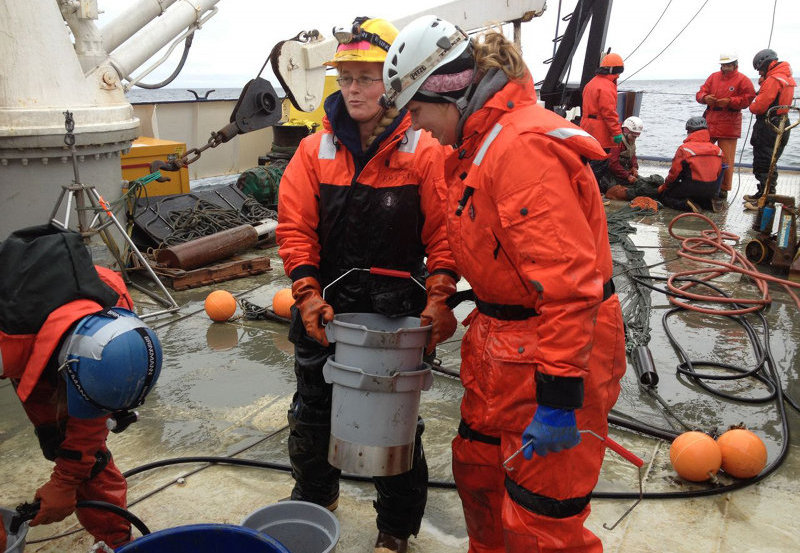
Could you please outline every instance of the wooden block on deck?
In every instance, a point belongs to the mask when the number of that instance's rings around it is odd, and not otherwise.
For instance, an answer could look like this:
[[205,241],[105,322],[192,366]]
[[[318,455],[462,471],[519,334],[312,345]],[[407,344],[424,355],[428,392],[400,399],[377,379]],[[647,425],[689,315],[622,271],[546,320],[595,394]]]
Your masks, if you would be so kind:
[[236,259],[191,270],[186,270],[154,266],[153,269],[166,285],[177,291],[184,290],[240,278],[264,273],[271,269],[269,257],[265,256],[261,256],[244,259]]

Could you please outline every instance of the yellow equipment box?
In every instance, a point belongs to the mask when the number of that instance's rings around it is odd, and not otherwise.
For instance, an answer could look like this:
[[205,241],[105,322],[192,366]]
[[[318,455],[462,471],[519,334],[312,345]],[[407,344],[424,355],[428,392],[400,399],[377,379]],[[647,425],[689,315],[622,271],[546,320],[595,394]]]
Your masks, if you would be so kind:
[[[185,143],[148,137],[139,137],[133,143],[129,152],[121,156],[122,178],[128,181],[132,181],[150,174],[150,163],[156,160],[167,162],[181,158],[187,150]],[[165,182],[152,181],[146,185],[147,194],[151,197],[186,193],[190,191],[189,175],[187,167],[183,167],[177,172],[162,171],[162,176],[171,179]]]

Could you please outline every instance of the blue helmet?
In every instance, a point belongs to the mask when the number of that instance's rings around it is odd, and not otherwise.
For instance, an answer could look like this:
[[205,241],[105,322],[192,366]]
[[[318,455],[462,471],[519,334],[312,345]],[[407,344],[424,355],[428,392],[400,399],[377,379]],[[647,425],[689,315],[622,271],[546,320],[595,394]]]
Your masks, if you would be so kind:
[[132,312],[122,308],[115,307],[82,318],[63,343],[58,357],[67,386],[67,408],[70,415],[79,418],[94,418],[132,409],[142,404],[159,376],[162,362],[162,352],[160,343],[154,332]]

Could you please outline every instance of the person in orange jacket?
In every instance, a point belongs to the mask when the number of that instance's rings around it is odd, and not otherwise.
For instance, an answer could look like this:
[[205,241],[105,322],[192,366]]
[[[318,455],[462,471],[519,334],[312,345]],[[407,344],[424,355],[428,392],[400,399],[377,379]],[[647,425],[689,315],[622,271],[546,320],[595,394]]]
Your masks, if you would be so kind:
[[[340,471],[327,462],[330,429],[331,385],[324,382],[321,369],[334,350],[326,338],[323,323],[331,321],[335,313],[362,312],[391,316],[420,316],[423,325],[433,325],[427,352],[454,333],[457,322],[444,300],[455,293],[458,277],[446,237],[445,218],[441,198],[444,194],[443,149],[429,134],[412,129],[408,112],[380,107],[382,63],[398,30],[384,19],[359,18],[353,24],[352,33],[336,32],[340,43],[331,64],[338,70],[341,90],[326,98],[322,131],[304,139],[287,167],[279,187],[277,242],[296,302],[292,310],[290,340],[294,343],[297,389],[288,417],[291,430],[288,443],[295,484],[291,498],[320,504],[332,510],[337,506]],[[409,536],[419,531],[427,496],[427,469],[420,437],[425,426],[419,420],[412,470],[396,476],[375,478],[378,535],[375,552],[406,551]],[[348,270],[377,267],[409,272],[418,282],[424,281],[427,292],[411,280]]]
[[81,500],[99,500],[125,509],[127,484],[106,446],[109,413],[131,415],[129,410],[141,404],[157,379],[161,364],[161,349],[156,335],[131,312],[133,303],[121,277],[109,269],[93,265],[79,233],[61,231],[47,225],[15,231],[0,246],[0,378],[9,378],[36,433],[44,456],[55,463],[50,480],[36,490],[35,499],[41,505],[30,526],[61,521],[74,512],[82,525],[95,539],[115,548],[131,540],[130,523],[117,515],[101,509],[75,507]]
[[[623,141],[623,135],[617,108],[617,81],[624,68],[622,57],[615,53],[608,53],[603,57],[594,77],[583,88],[580,126],[597,140],[607,153],[616,145]],[[608,160],[592,160],[590,164],[599,184],[608,172]]]
[[677,150],[665,181],[658,189],[660,201],[666,206],[675,210],[698,212],[702,209],[717,210],[714,200],[718,198],[722,173],[723,152],[720,148],[712,143],[705,118],[699,116],[695,116],[688,119],[685,126],[688,136]]
[[750,79],[738,71],[738,56],[734,54],[720,54],[720,71],[711,74],[696,93],[696,101],[707,106],[704,116],[707,122],[711,140],[719,146],[723,153],[723,162],[727,165],[720,190],[720,198],[726,199],[732,185],[737,141],[741,134],[742,119],[741,110],[747,107],[755,96],[755,89]]
[[[607,416],[618,395],[626,366],[622,314],[612,281],[612,262],[602,198],[587,159],[602,159],[606,152],[590,134],[537,104],[532,77],[516,47],[499,32],[489,32],[480,40],[472,40],[454,24],[426,15],[406,25],[392,45],[384,69],[385,105],[409,108],[414,127],[428,130],[443,144],[454,146],[446,161],[448,239],[460,272],[471,284],[477,308],[463,321],[469,327],[461,343],[462,420],[452,446],[452,466],[466,521],[470,552],[601,552],[601,540],[584,526],[604,455],[604,442],[591,437],[581,439],[580,428],[607,435]],[[503,464],[522,448],[523,455]]]
[[[774,149],[777,141],[776,165],[789,139],[790,131],[785,130],[778,143],[777,132],[767,123],[767,113],[773,106],[787,106],[792,104],[795,86],[791,68],[788,62],[779,61],[776,51],[765,49],[758,52],[753,59],[753,67],[760,73],[760,87],[757,95],[748,108],[756,117],[751,138],[753,149],[753,172],[758,182],[756,194],[743,196],[746,202],[755,202],[765,193],[774,194],[778,176],[778,170],[774,170],[767,190],[767,179]],[[788,110],[774,110],[769,121],[778,128],[782,117]]]

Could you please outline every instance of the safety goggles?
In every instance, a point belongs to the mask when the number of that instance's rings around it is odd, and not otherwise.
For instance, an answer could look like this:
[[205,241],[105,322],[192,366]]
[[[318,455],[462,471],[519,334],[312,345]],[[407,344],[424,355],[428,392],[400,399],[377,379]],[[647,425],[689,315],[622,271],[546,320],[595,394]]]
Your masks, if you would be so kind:
[[361,27],[361,24],[368,20],[365,18],[357,18],[350,29],[343,27],[334,27],[332,33],[339,44],[349,44],[364,41],[368,42],[388,52],[390,44],[384,40],[377,34],[368,32]]

